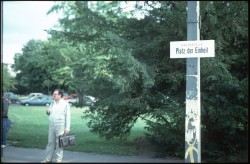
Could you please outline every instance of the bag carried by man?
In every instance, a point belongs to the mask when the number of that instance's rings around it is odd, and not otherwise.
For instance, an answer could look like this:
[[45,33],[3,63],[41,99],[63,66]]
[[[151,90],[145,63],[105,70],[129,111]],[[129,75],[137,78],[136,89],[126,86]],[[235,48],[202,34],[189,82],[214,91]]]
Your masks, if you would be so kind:
[[68,135],[60,135],[59,138],[59,147],[63,148],[66,147],[76,145],[76,135],[74,134],[70,134]]

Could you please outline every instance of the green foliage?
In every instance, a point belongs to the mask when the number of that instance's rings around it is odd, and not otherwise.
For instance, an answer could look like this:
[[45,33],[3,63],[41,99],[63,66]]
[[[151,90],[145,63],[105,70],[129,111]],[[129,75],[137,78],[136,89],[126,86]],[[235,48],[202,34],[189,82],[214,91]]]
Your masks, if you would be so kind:
[[179,104],[176,100],[175,102],[171,97],[161,94],[163,93],[159,93],[154,95],[146,97],[152,109],[152,110],[143,117],[146,121],[147,125],[146,127],[147,131],[146,135],[149,140],[157,146],[156,150],[157,150],[159,156],[167,156],[165,155],[176,156],[182,158],[184,151],[184,147],[183,149],[184,142],[183,138],[184,134],[185,116],[185,110],[183,104]]
[[67,90],[72,83],[71,79],[73,78],[69,70],[69,66],[71,62],[71,56],[77,55],[77,50],[73,47],[69,47],[69,44],[65,42],[60,42],[50,39],[52,40],[46,41],[32,40],[27,43],[24,47],[21,54],[15,54],[15,61],[14,70],[19,72],[16,78],[19,82],[19,86],[23,87],[24,93],[35,92],[41,92],[45,93],[50,94],[51,90],[57,88],[61,88]]
[[[183,155],[184,148],[185,78],[185,59],[169,59],[170,41],[186,41],[186,9],[187,3],[182,1],[137,2],[136,7],[130,14],[122,11],[121,2],[110,2],[67,1],[57,3],[50,12],[62,11],[64,17],[59,20],[60,30],[51,29],[47,31],[53,37],[47,42],[29,42],[23,49],[23,54],[17,54],[15,62],[16,70],[22,71],[16,76],[22,87],[35,89],[39,87],[38,82],[42,81],[43,90],[59,86],[77,92],[81,96],[88,94],[100,98],[96,105],[84,113],[83,118],[89,118],[88,126],[93,133],[110,140],[115,138],[126,139],[136,121],[140,118],[146,119],[147,138],[160,147],[158,152],[173,153],[177,156]],[[248,23],[248,2],[205,1],[200,3],[201,24],[200,35],[201,40],[215,40],[215,58],[201,58],[201,114],[202,156],[208,161],[217,159],[221,156],[232,156],[239,150],[245,150],[247,144],[248,74]],[[132,16],[138,12],[144,13],[144,17],[140,19]],[[83,105],[80,100],[79,107]]]
[[14,77],[12,77],[7,67],[6,66],[2,66],[1,72],[2,82],[1,80],[2,86],[2,90],[5,92],[9,91],[13,91],[17,89],[16,88],[15,86],[17,82],[16,81]]
[[[203,142],[202,147],[203,153],[203,157],[218,159],[222,156],[232,156],[239,150],[246,150],[247,135],[248,127],[248,87],[246,84],[248,80],[248,70],[247,66],[248,61],[247,54],[248,25],[246,23],[248,20],[247,14],[248,8],[246,2],[238,2],[206,2],[202,3],[202,25],[201,31],[203,39],[211,39],[216,38],[216,58],[210,59],[202,59],[201,66],[201,85],[202,95],[201,93],[202,109],[201,118],[203,127],[201,133]],[[221,26],[223,24],[226,26]]]

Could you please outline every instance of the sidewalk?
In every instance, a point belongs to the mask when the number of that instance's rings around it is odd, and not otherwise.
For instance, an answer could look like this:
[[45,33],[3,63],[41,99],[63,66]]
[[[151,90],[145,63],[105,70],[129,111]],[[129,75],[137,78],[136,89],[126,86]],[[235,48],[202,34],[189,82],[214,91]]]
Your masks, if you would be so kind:
[[[95,163],[183,163],[186,161],[182,160],[177,160],[161,158],[153,158],[137,156],[120,156],[116,155],[98,154],[93,153],[75,152],[64,150],[64,156],[63,163],[90,163],[88,162]],[[30,148],[23,148],[10,146],[6,146],[8,147],[3,148],[1,153],[2,153],[1,163],[40,163],[43,159],[45,151],[44,149]],[[55,159],[52,160],[55,161]]]

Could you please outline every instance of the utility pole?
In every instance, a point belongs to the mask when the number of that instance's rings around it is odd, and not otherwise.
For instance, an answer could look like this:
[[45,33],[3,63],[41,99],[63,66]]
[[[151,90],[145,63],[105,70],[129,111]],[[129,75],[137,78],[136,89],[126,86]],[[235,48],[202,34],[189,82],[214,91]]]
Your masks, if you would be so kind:
[[[195,163],[201,163],[201,148],[200,125],[200,106],[201,108],[200,101],[200,57],[196,58],[187,58],[186,61],[186,104],[185,127],[185,162],[190,163],[188,162]],[[193,41],[200,40],[200,12],[199,1],[187,1],[187,41]]]
[[176,41],[170,42],[170,58],[187,58],[186,61],[186,101],[185,130],[185,162],[197,163],[201,161],[201,137],[200,132],[201,127],[200,118],[201,113],[200,96],[200,57],[215,57],[215,44],[214,40],[204,40],[200,41],[200,12],[199,1],[187,1],[187,41]]

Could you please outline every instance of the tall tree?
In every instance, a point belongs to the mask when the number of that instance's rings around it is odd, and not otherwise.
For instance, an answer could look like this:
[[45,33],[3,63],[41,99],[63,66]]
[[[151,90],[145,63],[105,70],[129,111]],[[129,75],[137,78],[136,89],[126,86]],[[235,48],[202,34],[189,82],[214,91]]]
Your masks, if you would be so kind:
[[61,88],[66,90],[70,89],[72,82],[72,77],[67,75],[70,74],[70,70],[68,73],[67,65],[71,62],[70,56],[73,55],[74,57],[77,52],[76,48],[70,47],[69,48],[69,44],[65,42],[59,42],[55,40],[51,39],[49,41],[31,40],[24,46],[21,53],[15,55],[15,65],[13,66],[14,70],[18,72],[16,78],[19,82],[20,88],[23,88],[23,93],[36,92],[42,92],[47,94],[51,94],[50,91],[56,88]]
[[[109,139],[117,137],[126,137],[130,132],[131,128],[139,117],[147,120],[147,136],[156,144],[160,145],[162,150],[183,156],[184,134],[185,96],[185,59],[171,60],[169,56],[170,41],[186,40],[186,2],[161,1],[147,2],[138,2],[135,10],[145,13],[144,19],[128,18],[120,9],[120,2],[105,3],[99,2],[90,7],[90,2],[79,2],[61,2],[51,10],[63,10],[65,17],[59,21],[63,30],[50,30],[49,32],[54,38],[72,43],[78,50],[77,60],[73,59],[67,67],[70,71],[64,71],[67,73],[71,72],[79,88],[83,88],[85,92],[101,97],[96,107],[87,111],[85,116],[91,118],[89,125],[91,131]],[[247,2],[201,2],[201,39],[214,39],[216,44],[216,57],[212,59],[201,59],[201,77],[202,127],[203,155],[210,157],[216,157],[233,154],[239,149],[246,149],[247,120],[248,90],[247,48],[248,10]]]

